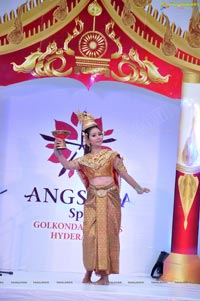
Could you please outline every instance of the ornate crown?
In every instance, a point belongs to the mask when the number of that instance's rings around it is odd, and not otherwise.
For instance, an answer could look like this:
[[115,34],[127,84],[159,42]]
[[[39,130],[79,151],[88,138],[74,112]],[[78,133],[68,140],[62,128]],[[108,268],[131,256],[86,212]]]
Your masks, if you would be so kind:
[[94,119],[94,117],[90,114],[86,112],[81,112],[83,113],[78,113],[78,118],[79,120],[82,124],[82,131],[84,131],[89,128],[95,126],[97,126],[97,124]]

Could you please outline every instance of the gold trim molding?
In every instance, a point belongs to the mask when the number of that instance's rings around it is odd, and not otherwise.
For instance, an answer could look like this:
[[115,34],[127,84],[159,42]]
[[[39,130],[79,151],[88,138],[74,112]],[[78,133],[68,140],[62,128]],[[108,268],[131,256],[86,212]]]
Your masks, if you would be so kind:
[[196,174],[200,173],[200,166],[195,167],[185,166],[182,165],[178,163],[176,165],[176,170],[182,173],[189,174]]
[[163,274],[159,279],[159,280],[169,282],[173,282],[184,283],[184,285],[187,283],[193,283],[200,284],[200,258],[196,255],[181,254],[175,253],[170,253],[168,257],[165,259],[164,263]]
[[183,82],[186,83],[200,83],[200,72],[196,72],[187,70],[183,70]]

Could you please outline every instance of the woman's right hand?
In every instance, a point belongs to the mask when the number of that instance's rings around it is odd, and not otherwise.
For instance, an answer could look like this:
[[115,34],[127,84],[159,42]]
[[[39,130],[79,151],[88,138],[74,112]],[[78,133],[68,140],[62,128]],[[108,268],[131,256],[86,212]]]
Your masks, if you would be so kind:
[[54,145],[54,150],[57,150],[61,145],[63,141],[63,140],[59,138],[55,138]]
[[61,156],[62,154],[60,150],[58,148],[62,145],[60,144],[64,141],[63,140],[59,138],[55,138],[54,145],[54,152],[57,157]]

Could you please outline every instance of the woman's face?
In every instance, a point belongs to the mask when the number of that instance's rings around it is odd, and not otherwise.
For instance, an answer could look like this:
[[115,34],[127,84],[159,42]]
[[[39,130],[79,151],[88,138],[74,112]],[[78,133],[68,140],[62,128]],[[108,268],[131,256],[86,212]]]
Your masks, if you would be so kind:
[[95,147],[101,146],[103,139],[103,134],[101,130],[97,128],[93,128],[89,133],[89,141],[92,147],[93,146],[97,146]]

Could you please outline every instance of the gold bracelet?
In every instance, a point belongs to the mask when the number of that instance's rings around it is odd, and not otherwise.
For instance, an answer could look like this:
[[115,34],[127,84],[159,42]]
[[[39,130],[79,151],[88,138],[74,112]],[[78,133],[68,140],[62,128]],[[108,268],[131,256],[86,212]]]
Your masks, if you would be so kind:
[[136,188],[135,188],[137,192],[142,192],[143,190],[138,184]]

